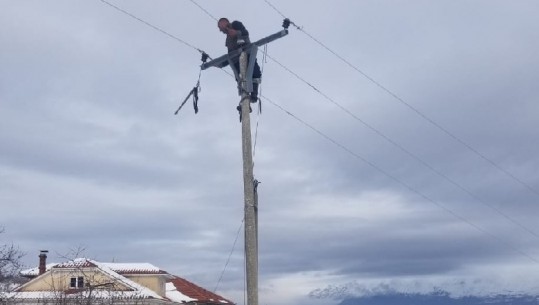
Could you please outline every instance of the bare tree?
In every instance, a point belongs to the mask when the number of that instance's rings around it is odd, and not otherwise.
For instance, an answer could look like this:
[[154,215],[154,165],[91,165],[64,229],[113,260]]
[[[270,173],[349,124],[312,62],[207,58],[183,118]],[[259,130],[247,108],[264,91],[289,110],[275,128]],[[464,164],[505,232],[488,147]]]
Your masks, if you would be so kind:
[[[5,243],[2,241],[0,241],[0,293],[8,289],[10,285],[16,282],[21,266],[21,258],[25,255],[12,243]],[[0,234],[4,234],[4,228],[0,226]]]

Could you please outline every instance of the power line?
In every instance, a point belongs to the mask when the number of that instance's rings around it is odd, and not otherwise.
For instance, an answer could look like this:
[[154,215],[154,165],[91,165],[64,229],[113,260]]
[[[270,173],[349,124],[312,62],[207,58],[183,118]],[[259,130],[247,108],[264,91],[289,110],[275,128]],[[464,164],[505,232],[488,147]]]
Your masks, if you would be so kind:
[[441,172],[409,150],[404,147],[376,128],[330,97],[308,81],[274,58],[267,54],[265,55],[299,80],[307,85],[320,95],[357,121],[359,122],[389,143],[396,147],[403,152],[433,172],[461,190],[487,207],[493,210],[509,221],[518,226],[538,239],[539,239],[539,235],[529,228],[508,215],[499,209],[488,203],[468,189],[453,179]]
[[216,21],[218,21],[218,20],[215,16],[210,13],[203,7],[199,5],[196,1],[192,0],[189,0],[200,9],[207,15]]
[[[274,58],[267,54],[265,55],[288,72],[307,85],[327,100],[335,105],[343,111],[375,133],[391,144],[396,147],[409,156],[426,167],[430,170],[466,193],[470,196],[499,214],[509,221],[518,226],[535,237],[539,239],[539,235],[526,226],[509,216],[499,209],[491,205],[451,178],[438,170],[428,163],[380,131],[359,117],[324,93],[315,86]],[[286,18],[279,10],[266,0],[263,0],[285,18]],[[340,57],[337,53],[336,55]]]
[[[332,49],[309,33],[302,27],[296,26],[296,28],[339,59],[343,62],[366,78],[381,89],[414,112],[422,118],[459,143],[497,169],[535,194],[539,196],[539,191],[527,183],[499,165],[495,162],[480,152],[472,146],[426,115],[389,89],[364,72],[355,65],[351,63]],[[264,0],[271,8],[284,18],[288,18],[279,10],[268,0]]]
[[[506,245],[514,251],[526,257],[535,263],[539,263],[535,258],[526,253],[493,234],[485,230],[436,201],[425,195],[389,173],[348,148],[330,137],[285,109],[281,106],[275,103],[265,96],[260,96],[264,99],[301,123],[330,142],[339,147],[351,155],[367,164],[388,177],[397,183],[442,209],[456,218],[468,224],[477,230]],[[181,39],[145,21],[118,7],[104,0],[99,0],[102,2],[133,18],[174,39],[204,54],[204,52]],[[325,95],[315,87],[309,84],[312,87],[321,94]],[[235,246],[238,237],[237,236],[233,246]],[[228,264],[228,259],[225,268]]]
[[234,240],[232,248],[227,259],[224,267],[221,273],[214,290],[213,292],[215,293],[216,292],[223,277],[227,267],[230,261],[232,255],[235,249],[236,244],[238,240],[240,233],[244,223],[244,219],[242,219],[241,223],[237,231],[236,236]]
[[177,41],[203,54],[205,53],[204,51],[200,49],[180,38],[154,25],[142,19],[123,9],[105,0],[99,0],[103,3],[128,16],[150,27],[155,30],[160,32]]
[[509,247],[509,248],[517,253],[526,257],[535,263],[539,264],[539,260],[538,260],[504,240],[489,232],[465,218],[461,216],[441,203],[434,200],[391,174],[352,150],[324,133],[310,124],[300,118],[283,107],[264,96],[261,96],[267,101],[274,106],[322,137],[333,144],[346,152],[355,158],[360,160],[381,173],[403,187],[416,194],[450,214],[456,218],[474,228],[484,234]]
[[[462,190],[472,197],[493,210],[514,224],[520,227],[537,238],[539,238],[539,235],[533,231],[493,206],[492,206],[455,181],[439,171],[392,139],[368,123],[334,100],[326,94],[274,58],[268,54],[266,49],[264,55],[274,61],[284,69],[306,84],[329,101],[390,143],[398,148],[425,166],[432,171],[448,181]],[[368,164],[407,188],[428,200],[451,214],[483,232],[504,243],[507,243],[502,240],[465,219],[444,206],[427,197],[421,193],[380,168],[373,163],[354,153],[341,144],[335,141],[292,114],[265,97],[265,99],[290,115],[325,138]],[[195,4],[209,16],[213,16],[205,9],[193,0],[189,0]],[[522,251],[522,254],[535,261],[536,260]],[[515,251],[519,252],[521,251],[511,246]],[[264,0],[267,3],[271,5],[268,1]]]
[[264,0],[269,6],[279,14],[285,19],[287,18],[283,13],[274,6],[271,2]]

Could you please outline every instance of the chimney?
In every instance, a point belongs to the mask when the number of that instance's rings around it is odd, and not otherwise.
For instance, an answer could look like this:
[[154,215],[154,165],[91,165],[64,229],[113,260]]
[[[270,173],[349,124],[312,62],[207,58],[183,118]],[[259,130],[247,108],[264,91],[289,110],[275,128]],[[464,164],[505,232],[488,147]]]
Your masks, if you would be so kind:
[[39,275],[41,275],[45,273],[46,271],[46,262],[48,250],[42,250],[40,251],[39,260]]

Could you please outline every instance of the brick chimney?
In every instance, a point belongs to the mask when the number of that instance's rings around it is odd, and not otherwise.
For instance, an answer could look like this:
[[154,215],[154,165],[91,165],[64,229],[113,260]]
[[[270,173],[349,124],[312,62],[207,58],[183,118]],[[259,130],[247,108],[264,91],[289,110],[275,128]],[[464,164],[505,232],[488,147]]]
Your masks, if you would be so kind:
[[41,275],[45,273],[46,271],[46,262],[48,250],[42,250],[40,251],[39,260],[39,275]]

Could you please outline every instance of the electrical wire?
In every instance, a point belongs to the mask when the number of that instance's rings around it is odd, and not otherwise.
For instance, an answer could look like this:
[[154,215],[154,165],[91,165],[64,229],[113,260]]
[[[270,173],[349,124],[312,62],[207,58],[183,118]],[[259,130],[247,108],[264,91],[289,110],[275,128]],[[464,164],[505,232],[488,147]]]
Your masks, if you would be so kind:
[[284,19],[288,18],[279,10],[274,6],[271,2],[264,0],[266,3],[267,4],[274,10],[284,18],[282,19]]
[[382,138],[389,143],[394,146],[419,163],[451,184],[464,192],[474,199],[478,201],[483,205],[491,209],[512,223],[516,225],[536,238],[539,239],[539,234],[538,234],[529,228],[508,215],[501,210],[490,204],[456,181],[435,168],[427,162],[379,130],[364,120],[323,92],[315,86],[283,64],[274,58],[267,54],[265,55],[285,70],[319,94],[328,101],[336,106],[344,112]]
[[[490,205],[455,181],[451,179],[446,175],[440,172],[393,140],[354,114],[349,110],[335,101],[316,87],[268,54],[264,52],[265,56],[275,62],[287,71],[306,84],[329,101],[376,133],[390,143],[394,145],[439,175],[464,191],[474,198],[478,200],[486,206],[492,209],[505,218],[523,229],[539,239],[539,235],[534,232],[530,229],[515,220],[500,210]],[[266,97],[263,98],[268,101],[303,124],[328,140],[369,165],[403,186],[441,208],[455,217],[504,244],[508,245],[513,250],[525,256],[534,262],[539,263],[536,259],[518,249],[501,239],[469,221],[441,204],[431,199],[417,190],[413,188],[369,161],[347,148],[343,145],[332,139],[312,126],[286,110],[282,107],[274,103]],[[190,0],[204,11],[207,12],[207,10],[200,6],[194,0]],[[265,1],[269,4],[268,0],[263,0]],[[211,14],[207,14],[211,17]]]
[[[498,164],[486,156],[471,145],[466,142],[432,119],[389,89],[363,71],[332,49],[309,33],[302,27],[295,25],[297,29],[303,33],[329,52],[335,56],[351,68],[359,73],[378,87],[411,110],[423,119],[462,145],[488,163],[530,191],[539,196],[539,191]],[[288,18],[279,10],[268,0],[262,0],[276,12],[284,18]]]
[[218,21],[218,20],[215,16],[210,13],[203,7],[199,5],[196,1],[192,0],[189,0],[200,9],[207,15],[216,21]]
[[213,292],[216,293],[220,283],[223,277],[229,263],[232,255],[235,249],[236,244],[238,240],[240,233],[244,223],[244,218],[243,218],[239,227],[237,231],[236,236],[233,243],[232,248],[229,254],[224,267],[221,273]]
[[[123,9],[105,0],[98,0],[105,4],[126,15],[150,27],[155,30],[160,32],[177,41],[203,54],[205,53],[204,51],[200,49],[180,38],[154,25],[142,19]],[[212,59],[211,57],[208,58]]]
[[349,154],[355,158],[360,160],[371,167],[405,188],[423,198],[451,215],[457,219],[465,223],[484,234],[505,245],[515,252],[538,264],[539,264],[539,260],[538,260],[525,252],[517,248],[508,242],[487,231],[478,225],[475,224],[464,217],[458,214],[441,203],[434,200],[391,174],[352,150],[329,136],[284,108],[270,99],[264,96],[261,97],[271,104],[317,134]]
[[[504,244],[514,251],[526,257],[532,261],[539,264],[539,261],[530,255],[515,247],[506,241],[487,231],[451,210],[442,204],[434,200],[392,175],[375,164],[330,137],[313,126],[266,97],[261,95],[260,97],[267,101],[308,128],[336,146],[380,172],[395,182],[440,208],[453,216],[486,235],[487,235],[501,243]],[[129,16],[174,39],[204,54],[204,51],[165,31],[118,7],[104,0],[99,0],[102,2]],[[307,83],[317,91],[324,95],[324,94],[311,84]],[[233,248],[234,248],[239,234],[238,232]],[[229,259],[224,267],[228,266]],[[226,73],[231,76],[231,74],[223,70]],[[193,0],[191,2],[195,3]]]

